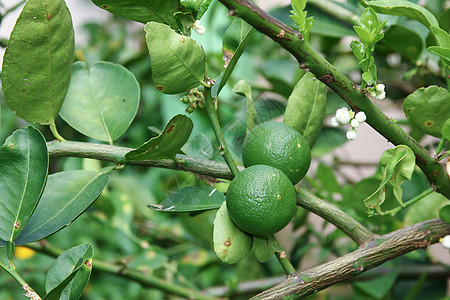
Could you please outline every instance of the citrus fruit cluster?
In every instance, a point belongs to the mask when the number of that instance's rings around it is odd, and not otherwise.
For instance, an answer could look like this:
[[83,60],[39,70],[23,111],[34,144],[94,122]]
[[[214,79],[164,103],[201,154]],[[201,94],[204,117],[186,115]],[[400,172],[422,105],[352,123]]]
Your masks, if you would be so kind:
[[311,160],[310,147],[301,134],[284,123],[276,122],[266,122],[257,126],[249,133],[244,142],[243,151],[243,161],[246,168],[235,177],[231,183],[228,190],[226,200],[228,212],[231,219],[241,230],[256,236],[267,236],[277,232],[286,226],[294,215],[296,207],[296,193],[293,185],[299,182],[305,175],[309,168]]

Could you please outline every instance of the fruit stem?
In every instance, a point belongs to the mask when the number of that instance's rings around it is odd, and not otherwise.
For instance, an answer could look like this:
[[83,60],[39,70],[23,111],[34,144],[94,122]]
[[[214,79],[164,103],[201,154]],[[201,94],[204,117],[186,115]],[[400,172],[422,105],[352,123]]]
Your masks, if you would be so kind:
[[232,173],[234,177],[235,176],[240,173],[229,151],[224,138],[219,122],[216,109],[211,96],[211,88],[205,87],[205,106],[207,113],[212,125],[217,141],[219,145],[219,152],[220,152]]
[[281,247],[274,234],[272,237],[273,241],[276,246],[277,250],[275,253],[276,256],[283,269],[288,276],[293,276],[298,274],[297,270],[296,270],[287,257],[286,253],[285,252]]

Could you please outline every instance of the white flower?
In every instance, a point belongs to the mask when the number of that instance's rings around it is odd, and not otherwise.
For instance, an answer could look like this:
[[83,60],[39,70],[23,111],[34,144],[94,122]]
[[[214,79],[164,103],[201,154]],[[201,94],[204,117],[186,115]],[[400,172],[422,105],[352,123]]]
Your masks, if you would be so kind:
[[357,131],[354,129],[350,129],[352,130],[349,130],[346,134],[347,139],[350,140],[355,140],[357,136]]
[[353,118],[350,122],[350,126],[353,128],[355,128],[359,127],[360,123],[358,120],[354,119]]
[[338,127],[340,125],[336,118],[337,117],[332,117],[331,120],[331,126],[336,127]]
[[205,33],[206,29],[202,24],[201,26],[201,22],[200,20],[196,20],[192,27],[194,31],[201,35],[203,35]]
[[450,249],[450,235],[448,235],[446,236],[440,240],[441,245],[445,248]]
[[358,112],[355,116],[355,119],[360,123],[361,123],[365,122],[367,118],[364,112],[362,111]]
[[351,118],[351,116],[347,108],[343,107],[345,108],[338,109],[336,112],[336,116],[335,117],[337,121],[340,125],[344,125],[349,123]]
[[378,100],[382,100],[384,99],[386,95],[385,90],[385,85],[383,84],[377,84],[375,87],[371,88],[370,92],[371,96],[375,97]]

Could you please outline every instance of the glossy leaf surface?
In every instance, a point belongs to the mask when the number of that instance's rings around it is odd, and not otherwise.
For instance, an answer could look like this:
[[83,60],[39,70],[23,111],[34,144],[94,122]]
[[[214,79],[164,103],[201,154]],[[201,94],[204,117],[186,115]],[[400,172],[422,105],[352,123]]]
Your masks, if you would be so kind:
[[6,241],[13,241],[20,233],[23,230],[38,202],[45,185],[48,171],[48,153],[46,143],[44,138],[40,132],[32,126],[28,126],[17,130],[8,138],[0,149],[0,239]]
[[29,122],[37,122],[43,124],[49,124],[53,123],[62,105],[69,86],[74,52],[74,34],[70,14],[63,0],[44,1],[38,0],[28,0],[25,5],[16,23],[8,43],[3,62],[2,73],[2,88],[5,95],[5,99],[10,108],[15,111],[17,116]]
[[247,98],[247,119],[246,132],[249,133],[257,124],[257,112],[254,103],[252,93],[252,89],[250,85],[244,80],[240,80],[233,88],[233,92],[243,95]]
[[91,245],[87,244],[83,244],[70,249],[61,254],[54,262],[48,271],[45,286],[47,293],[44,299],[67,299],[74,300],[80,298],[89,279],[92,268],[92,264],[93,250]]
[[33,214],[24,229],[15,242],[19,245],[28,243],[40,240],[54,233],[68,225],[87,209],[100,194],[109,180],[109,175],[87,170],[75,170],[56,173],[48,176],[47,184],[40,200]]
[[325,116],[326,106],[326,96],[327,98],[326,86],[311,73],[307,72],[302,78],[295,87],[289,98],[284,117],[283,122],[296,130],[305,137],[311,147],[313,146],[319,135],[322,127],[323,120]]
[[72,78],[66,99],[60,113],[61,117],[70,125],[78,131],[90,137],[103,141],[112,142],[121,136],[130,125],[136,115],[140,96],[140,89],[137,81],[132,73],[120,65],[107,62],[96,62],[89,66],[82,62],[76,62],[73,67],[73,73]]
[[176,154],[180,151],[181,147],[186,143],[191,133],[193,126],[192,120],[184,115],[175,115],[166,125],[162,133],[146,142],[137,149],[129,152],[124,157],[129,160],[151,160],[169,158],[174,159]]
[[187,91],[203,83],[206,75],[205,53],[202,47],[198,45],[192,38],[178,34],[167,25],[153,22],[148,22],[144,29],[146,32],[146,40],[149,52],[151,58],[153,79],[157,89],[166,94],[175,94]]

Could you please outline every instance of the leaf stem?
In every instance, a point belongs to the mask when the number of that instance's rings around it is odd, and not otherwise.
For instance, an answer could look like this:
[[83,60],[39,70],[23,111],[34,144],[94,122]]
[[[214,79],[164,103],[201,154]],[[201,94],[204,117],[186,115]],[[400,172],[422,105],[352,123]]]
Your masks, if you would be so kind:
[[393,216],[405,208],[411,205],[425,197],[433,192],[433,190],[432,188],[428,188],[420,194],[404,203],[404,206],[399,206],[395,208],[381,212],[380,210],[380,215],[389,215]]
[[219,145],[219,151],[222,156],[230,169],[233,175],[234,176],[238,176],[236,175],[240,173],[237,167],[226,144],[219,122],[216,109],[211,96],[211,88],[205,88],[205,106],[207,113],[212,125],[217,141]]
[[439,144],[436,149],[436,155],[439,155],[443,148],[446,141],[446,140],[443,136]]
[[7,273],[17,281],[26,292],[26,296],[31,296],[32,294],[33,298],[32,299],[40,300],[41,298],[40,297],[28,284],[20,275],[15,268],[7,266],[0,261],[0,267],[4,269]]
[[283,250],[275,236],[276,235],[272,235],[273,242],[274,242],[277,248],[277,250],[275,253],[276,256],[283,269],[288,276],[294,276],[298,274],[297,270],[295,269],[287,257],[287,256],[284,250]]
[[56,122],[54,122],[49,125],[51,131],[55,137],[56,138],[61,142],[67,141],[58,133],[55,123]]

